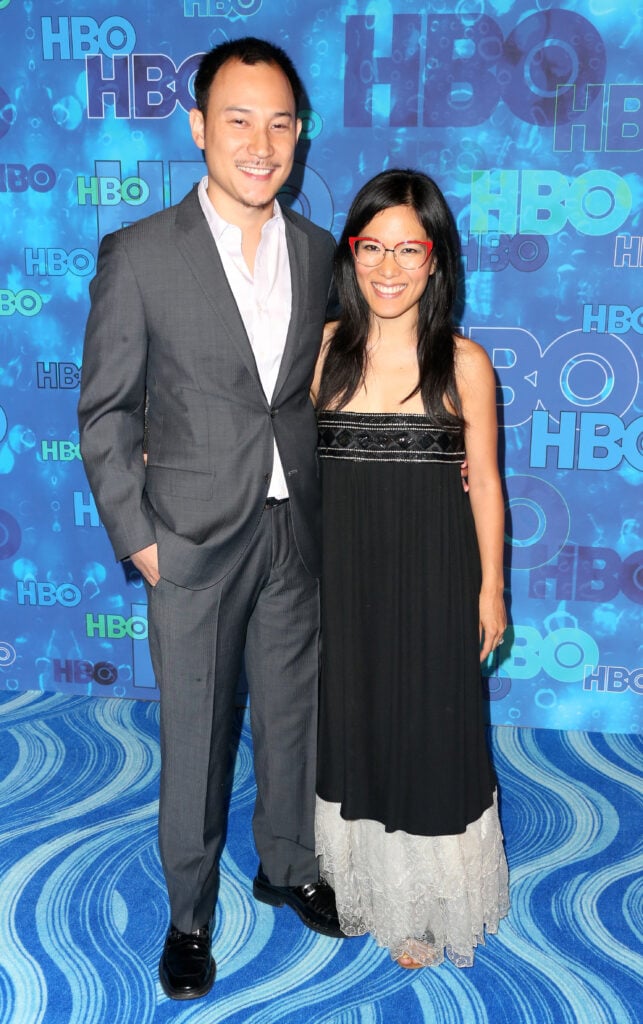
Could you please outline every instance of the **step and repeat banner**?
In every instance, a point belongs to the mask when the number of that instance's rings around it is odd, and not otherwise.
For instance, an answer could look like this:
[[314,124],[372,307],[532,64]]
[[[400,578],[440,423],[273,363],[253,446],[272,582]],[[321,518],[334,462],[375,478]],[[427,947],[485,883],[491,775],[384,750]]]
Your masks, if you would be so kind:
[[99,240],[104,234],[179,201],[205,170],[188,130],[193,78],[201,53],[225,39],[252,33],[282,45],[295,61],[307,89],[296,171],[281,199],[338,236],[354,192],[372,175],[391,166],[418,166],[437,180],[451,204],[461,235],[465,289],[460,328],[487,348],[496,371],[508,524],[506,559],[511,621],[505,644],[484,667],[492,723],[619,732],[639,732],[643,684],[643,420],[639,374],[643,328],[643,11],[637,5],[606,0],[369,0],[167,0],[162,5],[119,0],[0,0],[0,233],[0,687],[151,699],[158,698],[148,653],[145,595],[138,573],[115,561],[82,470],[76,419],[84,324]]

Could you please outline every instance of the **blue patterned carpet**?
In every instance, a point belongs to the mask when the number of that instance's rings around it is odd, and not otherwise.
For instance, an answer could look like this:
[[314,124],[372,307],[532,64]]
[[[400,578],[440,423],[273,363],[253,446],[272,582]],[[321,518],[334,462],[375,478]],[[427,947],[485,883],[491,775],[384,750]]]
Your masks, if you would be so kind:
[[437,968],[405,973],[367,938],[337,941],[308,933],[288,909],[276,911],[252,901],[250,889],[256,861],[249,830],[254,793],[249,730],[244,722],[238,759],[214,948],[218,964],[217,984],[207,998],[191,1003],[173,1003],[162,994],[155,969],[166,926],[166,903],[156,843],[158,764],[158,704],[42,693],[0,694],[0,1024],[145,1024],[175,1021],[201,1024],[363,1024],[637,1024],[643,1018],[642,975],[643,899],[640,784],[643,751],[640,737],[507,728],[492,729],[491,741],[502,797],[501,809],[511,875],[512,913],[477,952],[475,967],[460,971],[447,962]]

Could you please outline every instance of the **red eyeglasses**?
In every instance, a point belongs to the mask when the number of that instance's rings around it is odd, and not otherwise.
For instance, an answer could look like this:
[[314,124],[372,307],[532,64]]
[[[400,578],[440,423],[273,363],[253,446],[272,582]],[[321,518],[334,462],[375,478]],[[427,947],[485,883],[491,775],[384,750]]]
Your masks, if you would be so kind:
[[354,257],[361,265],[369,267],[376,267],[384,261],[387,252],[391,252],[396,262],[401,268],[409,270],[419,269],[427,262],[433,247],[433,241],[410,240],[399,242],[394,248],[387,248],[377,239],[365,236],[349,237],[349,244]]

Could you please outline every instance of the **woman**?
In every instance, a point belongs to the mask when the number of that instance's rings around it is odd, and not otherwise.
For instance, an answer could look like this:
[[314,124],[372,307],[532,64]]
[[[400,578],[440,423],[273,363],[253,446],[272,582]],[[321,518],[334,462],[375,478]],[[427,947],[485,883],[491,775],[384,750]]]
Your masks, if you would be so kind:
[[[347,935],[370,933],[403,968],[439,964],[446,953],[457,966],[472,965],[475,947],[508,911],[507,869],[496,805],[495,779],[486,748],[479,663],[502,642],[506,623],[503,589],[504,506],[498,470],[494,373],[482,347],[453,333],[451,321],[458,271],[457,235],[444,197],[433,181],[419,172],[391,169],[376,176],[355,197],[338,247],[336,273],[342,316],[327,328],[313,386],[319,421],[319,451],[322,469],[324,542],[322,625],[323,637],[316,842],[323,874],[336,890],[340,922]],[[460,467],[465,456],[468,463],[468,494],[462,484]]]

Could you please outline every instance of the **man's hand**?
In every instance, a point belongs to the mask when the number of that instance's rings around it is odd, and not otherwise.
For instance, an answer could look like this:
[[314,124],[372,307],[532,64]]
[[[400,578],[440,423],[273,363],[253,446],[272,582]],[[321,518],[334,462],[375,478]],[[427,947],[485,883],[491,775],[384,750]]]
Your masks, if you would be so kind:
[[468,478],[468,463],[465,457],[461,465],[461,469],[460,470],[463,489],[465,493],[469,491]]
[[155,543],[131,555],[130,559],[137,569],[152,587],[156,585],[160,577],[158,569],[158,551],[157,544]]

